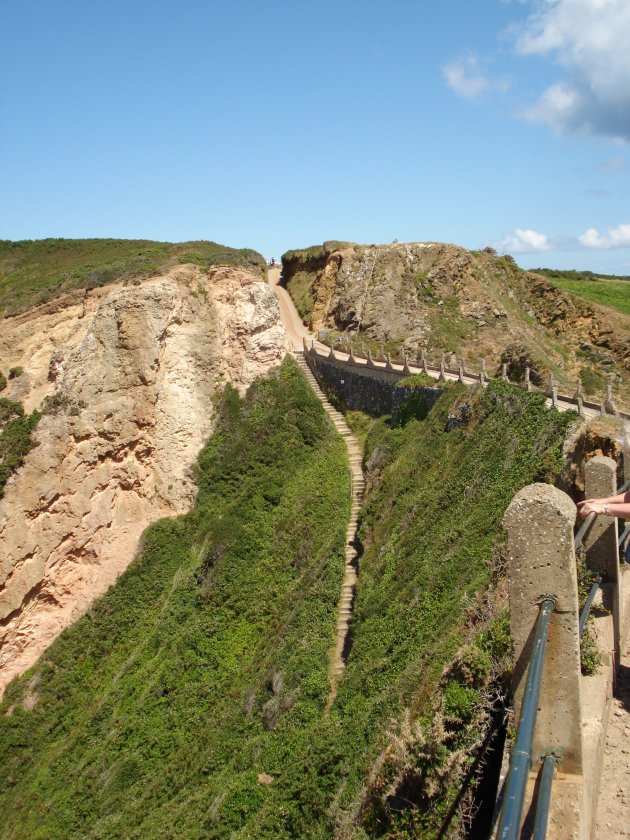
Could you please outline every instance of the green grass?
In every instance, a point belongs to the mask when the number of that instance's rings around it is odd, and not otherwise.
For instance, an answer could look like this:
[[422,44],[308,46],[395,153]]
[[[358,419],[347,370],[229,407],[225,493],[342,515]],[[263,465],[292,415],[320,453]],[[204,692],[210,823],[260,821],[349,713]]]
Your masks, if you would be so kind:
[[533,269],[532,271],[543,275],[554,285],[564,290],[572,293],[588,301],[610,307],[626,315],[630,315],[630,277],[611,275],[596,275],[590,272],[568,271],[549,269]]
[[145,240],[93,239],[44,239],[46,240],[0,241],[0,314],[5,316],[15,314],[73,289],[91,289],[116,281],[127,282],[149,276],[177,264],[188,263],[205,267],[215,264],[225,264],[250,267],[264,274],[266,270],[263,256],[249,249],[233,249],[213,242],[199,241],[179,243],[156,242]]
[[[480,727],[480,687],[495,668],[506,620],[500,616],[470,636],[468,608],[476,593],[491,586],[501,516],[517,488],[558,471],[567,416],[545,409],[543,398],[496,381],[475,396],[457,386],[447,387],[426,420],[392,430],[382,419],[365,428],[371,494],[362,513],[363,555],[348,665],[329,718],[323,715],[349,504],[345,449],[293,363],[286,362],[278,374],[255,384],[244,400],[229,388],[220,404],[217,430],[198,459],[198,504],[188,516],[156,523],[146,533],[141,554],[115,586],[53,644],[34,669],[12,683],[0,708],[0,803],[4,838],[256,838],[433,838],[457,795],[461,778],[447,770],[454,752],[465,756],[458,766],[465,771],[472,742]],[[446,433],[446,419],[456,401],[471,400],[470,425]],[[258,782],[261,772],[273,777],[271,785]]]

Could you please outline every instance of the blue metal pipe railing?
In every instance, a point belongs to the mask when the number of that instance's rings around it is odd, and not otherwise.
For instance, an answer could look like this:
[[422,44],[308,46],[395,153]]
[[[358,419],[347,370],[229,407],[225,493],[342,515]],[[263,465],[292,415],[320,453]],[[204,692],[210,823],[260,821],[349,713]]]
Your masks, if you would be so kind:
[[573,543],[574,547],[575,551],[580,545],[593,524],[596,518],[597,514],[591,512],[585,520],[578,531],[575,535]]
[[544,759],[540,778],[533,831],[533,840],[545,840],[546,836],[549,815],[551,798],[551,793],[554,771],[556,764],[556,758],[552,755],[547,755]]
[[581,637],[585,627],[595,597],[601,586],[601,581],[595,581],[592,585],[588,596],[580,614],[579,621],[579,636]]
[[517,840],[519,833],[528,773],[531,765],[532,742],[543,670],[544,658],[550,623],[555,605],[555,598],[550,595],[543,599],[535,629],[534,638],[515,743],[512,754],[507,778],[503,805],[497,835],[498,840]]

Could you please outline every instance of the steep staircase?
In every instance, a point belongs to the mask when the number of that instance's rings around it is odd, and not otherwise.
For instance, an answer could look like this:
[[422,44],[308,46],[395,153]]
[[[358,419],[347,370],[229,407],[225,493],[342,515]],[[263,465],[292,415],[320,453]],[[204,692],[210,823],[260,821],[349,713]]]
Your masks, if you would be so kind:
[[346,532],[345,565],[339,604],[339,613],[335,633],[335,646],[331,658],[329,673],[330,690],[327,705],[327,711],[331,708],[336,695],[338,683],[343,673],[349,638],[349,629],[353,608],[357,578],[360,543],[357,536],[358,516],[365,490],[365,481],[362,466],[362,457],[360,445],[350,430],[341,413],[333,407],[318,384],[305,359],[303,352],[295,351],[294,357],[336,428],[345,441],[351,470],[351,512]]

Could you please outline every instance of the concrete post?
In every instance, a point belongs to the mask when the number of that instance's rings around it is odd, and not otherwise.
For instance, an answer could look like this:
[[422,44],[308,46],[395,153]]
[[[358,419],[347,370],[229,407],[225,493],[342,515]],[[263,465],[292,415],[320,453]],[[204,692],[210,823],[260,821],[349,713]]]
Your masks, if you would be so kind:
[[403,358],[404,365],[403,368],[403,373],[406,375],[410,375],[411,371],[408,363],[408,359],[407,355],[404,355]]
[[394,368],[393,367],[391,359],[391,355],[387,352],[385,360],[386,364],[386,369],[390,370]]
[[530,370],[529,366],[526,366],[525,369],[524,378],[524,382],[525,388],[528,392],[532,390],[532,385],[530,379]]
[[479,378],[480,383],[482,387],[486,387],[487,381],[486,364],[484,359],[482,359],[481,364]]
[[371,350],[367,350],[367,366],[370,367],[375,367],[374,362],[372,357]]
[[577,400],[583,396],[582,393],[582,387],[581,380],[579,377],[577,380],[576,386],[576,390],[574,396],[575,399]]
[[548,389],[547,393],[551,396],[552,396],[554,387],[555,387],[555,382],[554,377],[552,373],[549,374],[548,385]]
[[458,375],[458,382],[462,384],[464,384],[465,381],[464,376],[464,362],[462,359],[459,364]]
[[557,387],[555,384],[552,386],[551,393],[552,407],[556,409],[558,409],[558,392]]
[[328,356],[328,358],[333,359],[334,361],[335,357],[336,359],[334,349],[331,343],[330,350]]
[[509,381],[507,370],[508,366],[508,364],[504,362],[503,364],[502,362],[501,376],[505,381]]
[[353,363],[357,362],[356,361],[354,354],[353,346],[351,345],[350,344],[349,353],[349,361]]
[[553,783],[548,838],[575,840],[583,837],[582,719],[578,611],[577,575],[573,543],[573,532],[576,514],[575,506],[567,495],[550,485],[538,483],[524,488],[514,497],[502,521],[508,532],[510,623],[514,647],[514,665],[513,680],[516,715],[520,712],[534,629],[543,596],[554,594],[556,604],[548,639],[532,749],[532,768],[525,809],[527,815],[540,760],[545,754],[554,753],[558,762],[558,774]]
[[423,372],[428,374],[428,364],[427,360],[426,353],[423,352],[422,355],[421,364]]
[[617,413],[612,394],[612,386],[608,382],[606,390],[606,396],[604,404],[604,408],[606,413],[614,416]]
[[[615,663],[619,665],[621,638],[621,630],[623,626],[621,580],[618,552],[618,519],[600,514],[595,520],[585,539],[586,561],[589,568],[602,575],[605,583],[603,590],[604,606],[612,612],[615,655]],[[586,498],[602,498],[616,495],[616,461],[606,456],[595,456],[588,461],[585,467],[585,490]]]
[[440,371],[438,379],[440,381],[444,381],[446,380],[445,373],[445,355],[443,352],[440,357]]
[[577,410],[579,415],[583,417],[585,416],[582,396],[578,395],[576,399],[577,399]]

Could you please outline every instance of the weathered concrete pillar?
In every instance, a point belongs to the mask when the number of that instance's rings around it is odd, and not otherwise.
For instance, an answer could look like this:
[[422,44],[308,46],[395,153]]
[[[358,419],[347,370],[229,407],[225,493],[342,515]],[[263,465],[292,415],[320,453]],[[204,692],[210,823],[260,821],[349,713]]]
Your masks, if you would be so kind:
[[612,385],[608,382],[606,389],[606,397],[604,403],[604,409],[606,413],[614,416],[617,413],[615,404],[613,399],[612,392]]
[[391,359],[391,356],[388,352],[385,359],[386,365],[385,364],[386,369],[390,370],[394,368],[393,367]]
[[[604,605],[612,611],[615,654],[615,662],[619,666],[622,621],[623,623],[622,606],[623,602],[620,584],[621,580],[618,552],[618,520],[614,517],[598,514],[585,539],[586,559],[588,567],[601,575],[605,584],[603,588]],[[585,490],[586,498],[602,498],[616,495],[616,461],[606,456],[595,456],[588,461],[585,467]]]
[[422,352],[421,364],[423,372],[427,373],[428,375],[428,363],[426,353]]
[[551,393],[552,407],[556,409],[558,409],[558,392],[557,387],[555,384],[552,386]]
[[357,362],[356,361],[354,354],[353,346],[351,345],[350,344],[349,353],[349,361],[353,363]]
[[331,344],[329,353],[327,357],[334,360],[336,358],[333,346]]
[[487,379],[486,364],[484,359],[482,359],[481,364],[479,377],[480,385],[485,388],[487,384]]
[[501,374],[501,378],[505,380],[505,381],[509,381],[507,370],[508,366],[506,362],[502,363]]
[[583,403],[583,399],[581,395],[580,395],[576,397],[577,403],[577,410],[579,415],[583,417],[585,416]]
[[375,367],[371,352],[369,349],[367,352],[367,366],[370,367]]
[[411,371],[409,366],[408,359],[407,355],[403,355],[403,373],[406,375],[410,375]]
[[578,377],[576,384],[576,390],[574,396],[576,400],[583,397],[582,390],[582,386],[581,379]]
[[462,384],[464,384],[465,381],[464,376],[465,371],[464,370],[464,362],[462,359],[459,364],[458,375],[458,382]]
[[526,366],[525,369],[524,378],[524,382],[525,388],[528,392],[532,390],[532,385],[530,379],[530,370],[529,366]]
[[[580,668],[577,577],[573,540],[576,507],[568,496],[550,485],[538,483],[526,487],[515,496],[504,517],[503,523],[508,532],[510,622],[514,648],[514,671],[513,678],[516,715],[520,713],[527,670],[540,603],[545,595],[553,595],[556,602],[548,639],[532,749],[532,768],[528,796],[532,793],[540,761],[545,754],[554,753],[558,762],[558,773],[553,783],[548,838],[577,840],[583,836],[582,717],[580,686]],[[525,805],[525,814],[529,806],[529,799]]]
[[438,379],[441,381],[446,381],[445,372],[445,355],[443,352],[440,357],[440,363],[439,370],[440,370]]

